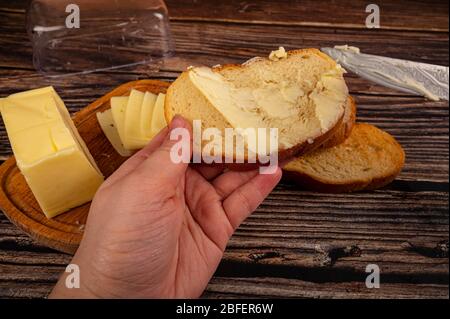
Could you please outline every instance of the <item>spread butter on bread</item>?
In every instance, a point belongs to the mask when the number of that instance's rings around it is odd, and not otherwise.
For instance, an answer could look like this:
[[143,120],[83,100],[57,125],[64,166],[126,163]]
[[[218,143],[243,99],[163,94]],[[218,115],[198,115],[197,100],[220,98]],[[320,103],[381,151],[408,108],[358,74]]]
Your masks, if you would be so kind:
[[[335,61],[317,49],[304,49],[287,52],[278,52],[271,54],[270,58],[255,58],[241,65],[231,65],[212,67],[193,67],[184,72],[169,88],[165,102],[165,116],[168,123],[177,114],[191,121],[201,120],[202,128],[217,128],[223,135],[226,128],[278,128],[278,155],[280,161],[307,152],[331,139],[335,133],[341,129],[346,105],[349,99],[348,89],[343,76],[345,72]],[[222,154],[224,158],[230,154]]]

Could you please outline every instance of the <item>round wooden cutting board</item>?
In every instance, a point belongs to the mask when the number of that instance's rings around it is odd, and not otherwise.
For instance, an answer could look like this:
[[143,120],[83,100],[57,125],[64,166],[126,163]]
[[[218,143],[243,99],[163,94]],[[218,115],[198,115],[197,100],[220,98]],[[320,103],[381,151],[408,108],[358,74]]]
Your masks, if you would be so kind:
[[[67,212],[52,219],[47,219],[40,208],[25,180],[16,165],[15,158],[11,157],[0,166],[0,207],[11,222],[23,230],[41,244],[60,251],[73,254],[76,250],[81,240],[89,209],[90,203],[74,208]],[[118,154],[111,145],[103,133],[97,120],[96,113],[110,108],[110,99],[114,96],[128,96],[132,88],[142,91],[149,91],[156,94],[166,92],[169,83],[160,81],[148,80],[141,80],[124,84],[91,104],[74,115],[73,120],[78,130],[105,177],[109,177],[126,159]]]

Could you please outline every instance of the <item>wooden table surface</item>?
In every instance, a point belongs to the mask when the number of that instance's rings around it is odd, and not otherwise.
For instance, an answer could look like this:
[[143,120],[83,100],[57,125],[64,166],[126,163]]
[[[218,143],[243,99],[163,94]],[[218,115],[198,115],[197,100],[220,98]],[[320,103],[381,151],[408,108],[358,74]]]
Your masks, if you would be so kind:
[[[355,194],[327,195],[301,191],[294,185],[283,181],[257,211],[239,228],[229,244],[223,260],[204,296],[215,297],[411,298],[449,298],[449,267],[448,262],[449,214],[449,105],[447,101],[434,102],[378,86],[349,74],[347,78],[349,87],[358,104],[359,121],[372,123],[394,135],[406,149],[407,159],[405,169],[397,181],[382,190]],[[265,54],[281,45],[288,49],[350,44],[361,48],[363,52],[449,66],[448,34],[448,1],[377,1],[381,11],[381,29],[367,29],[365,25],[367,1],[354,0],[336,1],[307,0],[303,1],[168,0],[172,31],[176,44],[176,56],[157,68],[151,66],[141,67],[131,72],[120,70],[60,79],[48,79],[36,73],[32,65],[31,47],[25,31],[25,0],[0,0],[0,96],[45,85],[54,85],[73,113],[124,82],[148,78],[172,81],[187,65],[241,62],[251,57]],[[71,258],[37,244],[11,224],[4,215],[0,213],[0,297],[30,298],[46,296]],[[381,271],[381,289],[367,289],[365,285],[367,264],[377,264]],[[12,154],[5,129],[0,125],[0,156],[2,161]]]

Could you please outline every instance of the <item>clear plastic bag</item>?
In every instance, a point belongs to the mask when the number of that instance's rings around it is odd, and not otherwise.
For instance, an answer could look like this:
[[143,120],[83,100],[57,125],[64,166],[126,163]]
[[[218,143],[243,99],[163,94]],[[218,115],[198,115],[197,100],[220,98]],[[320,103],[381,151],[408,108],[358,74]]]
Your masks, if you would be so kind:
[[53,75],[61,75],[75,73],[86,73],[103,70],[126,67],[147,63],[155,63],[173,54],[174,48],[170,32],[168,12],[164,2],[160,0],[35,0],[30,3],[27,13],[27,30],[33,46],[33,64],[38,71]]

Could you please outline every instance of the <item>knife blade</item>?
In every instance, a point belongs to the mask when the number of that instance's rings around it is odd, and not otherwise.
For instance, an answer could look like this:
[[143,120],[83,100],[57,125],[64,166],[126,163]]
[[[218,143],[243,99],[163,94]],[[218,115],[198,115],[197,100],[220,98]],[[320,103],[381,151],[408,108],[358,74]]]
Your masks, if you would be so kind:
[[360,53],[358,48],[344,46],[332,48],[328,47],[320,49],[325,53],[331,57],[345,68],[361,77],[378,84],[394,89],[416,95],[421,95],[433,100],[437,100],[442,99],[449,100],[449,67],[416,62],[379,56]]

